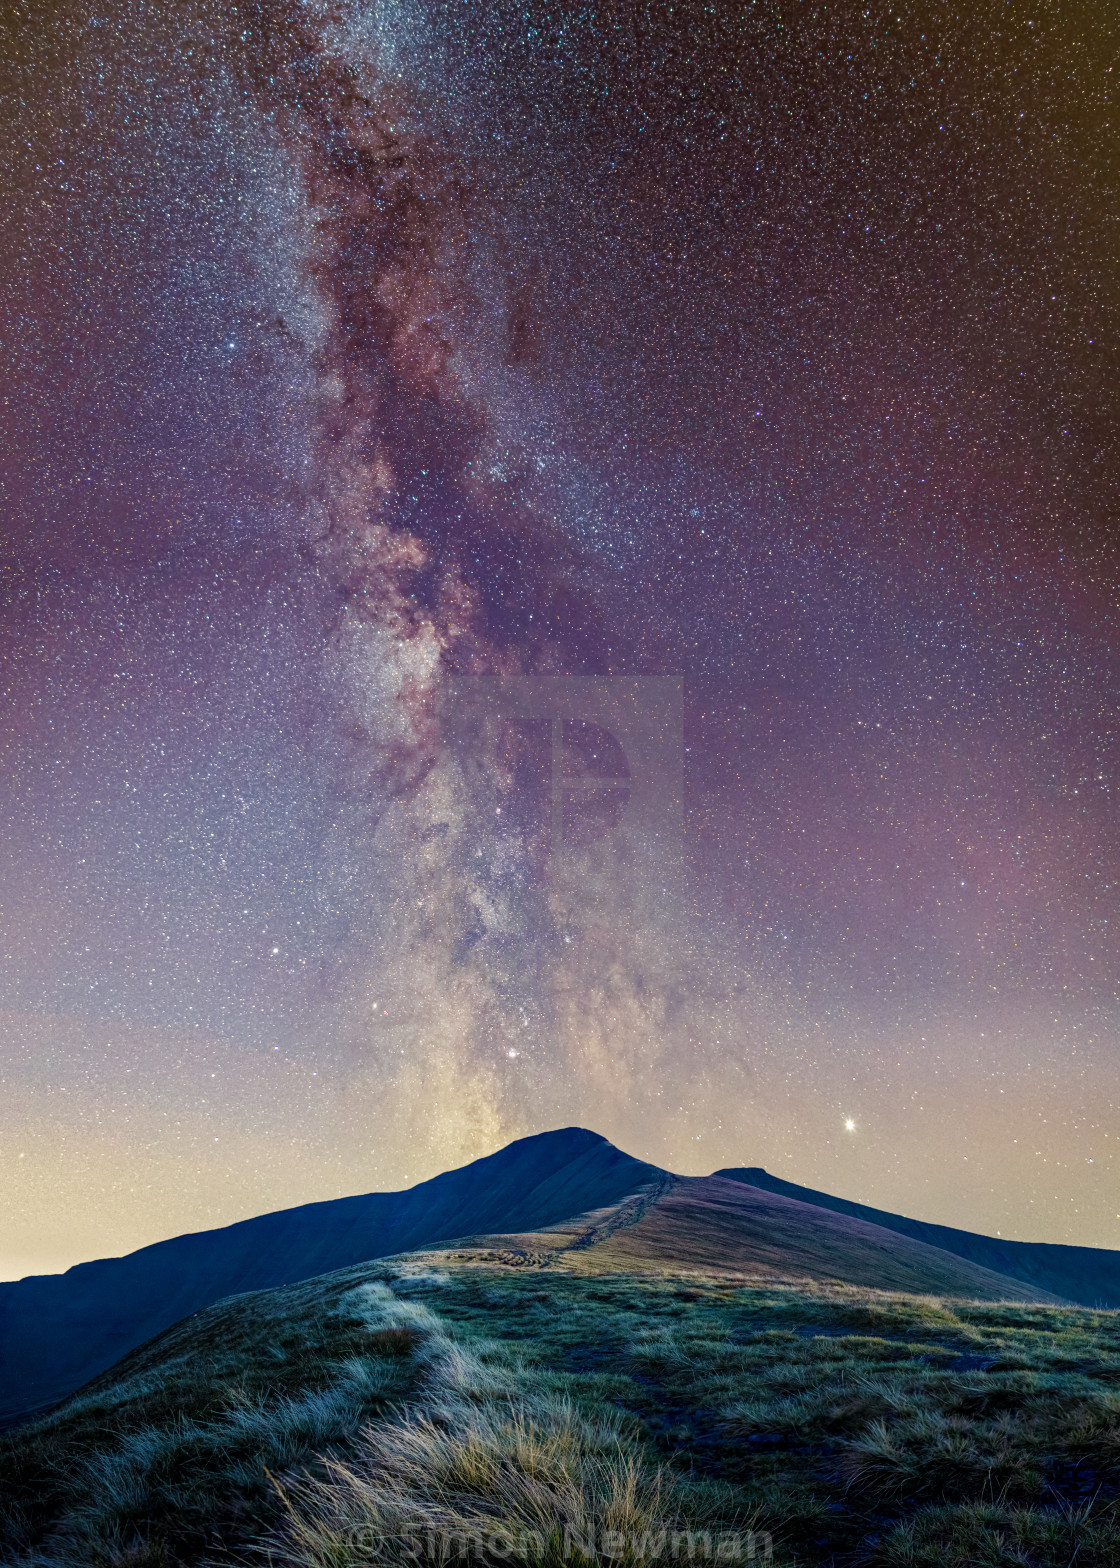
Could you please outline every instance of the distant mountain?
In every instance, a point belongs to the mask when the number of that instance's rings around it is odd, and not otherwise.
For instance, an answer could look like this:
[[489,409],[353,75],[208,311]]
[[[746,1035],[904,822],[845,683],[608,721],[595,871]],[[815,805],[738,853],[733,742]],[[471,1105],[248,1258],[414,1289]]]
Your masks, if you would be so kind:
[[1080,1305],[1107,1308],[1120,1307],[1120,1252],[1095,1248],[1005,1240],[912,1219],[810,1189],[771,1175],[760,1167],[720,1169],[715,1175],[864,1221],[936,1247],[992,1271]]
[[707,1178],[681,1178],[625,1154],[591,1131],[569,1128],[519,1140],[497,1153],[402,1192],[365,1195],[312,1204],[161,1242],[123,1257],[81,1264],[65,1273],[0,1284],[0,1427],[58,1401],[173,1324],[226,1297],[283,1286],[405,1252],[455,1243],[485,1250],[502,1261],[575,1272],[695,1269],[981,1299],[1056,1299],[1090,1305],[1120,1305],[1120,1254],[1093,1249],[1009,1242],[910,1220],[784,1182],[757,1168],[729,1169]]
[[743,1273],[758,1278],[844,1283],[872,1289],[980,1300],[1062,1300],[1054,1295],[918,1239],[901,1236],[884,1227],[718,1176],[703,1178],[668,1178],[633,1218],[615,1226],[599,1221],[600,1240],[592,1234],[571,1257],[578,1268],[601,1273],[627,1268],[643,1272],[669,1267]]
[[0,1285],[0,1425],[59,1400],[165,1328],[220,1299],[237,1294],[289,1284],[371,1259],[482,1232],[544,1229],[571,1216],[615,1203],[662,1174],[655,1168],[626,1155],[595,1133],[570,1127],[518,1140],[495,1154],[401,1192],[348,1197],[271,1213],[222,1228],[168,1239],[122,1257],[79,1264],[61,1275],[36,1276]]

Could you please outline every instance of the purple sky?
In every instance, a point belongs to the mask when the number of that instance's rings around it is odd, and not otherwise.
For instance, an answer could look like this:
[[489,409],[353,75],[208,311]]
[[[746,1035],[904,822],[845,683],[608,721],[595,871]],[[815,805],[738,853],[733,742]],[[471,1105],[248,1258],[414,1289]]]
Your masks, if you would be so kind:
[[[1031,1239],[1117,1246],[1120,837],[1117,830],[1117,178],[1110,89],[1118,39],[1096,9],[971,6],[558,7],[455,3],[155,7],[116,0],[4,24],[1,443],[0,1277],[47,1269],[298,1201],[411,1183],[526,1132],[577,1121],[682,1172],[744,1163],[918,1217]],[[456,739],[450,694],[462,676],[676,678],[684,703],[680,842],[608,832],[559,872],[534,805],[536,740],[492,718]]]

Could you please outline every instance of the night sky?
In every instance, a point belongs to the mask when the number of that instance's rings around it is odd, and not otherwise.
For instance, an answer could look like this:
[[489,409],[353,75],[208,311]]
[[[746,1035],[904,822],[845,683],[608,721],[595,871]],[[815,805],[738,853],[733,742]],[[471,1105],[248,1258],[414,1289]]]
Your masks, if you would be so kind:
[[[1100,4],[557,4],[480,0],[107,0],[92,7],[13,2],[1,22],[0,447],[0,1278],[49,1269],[297,1202],[410,1184],[530,1132],[577,1122],[684,1174],[743,1164],[924,1219],[1027,1239],[1120,1246],[1120,448],[1120,174],[1112,100],[1120,31]],[[606,676],[679,746],[663,834],[585,783],[623,766],[590,720],[507,713],[489,691],[591,691]],[[553,763],[585,788],[558,827],[548,794]]]

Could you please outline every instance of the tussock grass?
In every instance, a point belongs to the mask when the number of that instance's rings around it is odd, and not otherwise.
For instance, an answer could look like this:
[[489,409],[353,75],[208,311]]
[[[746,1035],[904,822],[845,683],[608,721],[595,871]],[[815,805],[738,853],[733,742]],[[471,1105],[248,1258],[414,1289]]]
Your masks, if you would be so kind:
[[612,1562],[675,1561],[669,1540],[751,1529],[772,1534],[779,1568],[1116,1568],[1120,1560],[1120,1313],[948,1301],[770,1281],[582,1273],[447,1262],[437,1255],[357,1268],[288,1289],[232,1299],[174,1328],[42,1421],[0,1436],[0,1562],[28,1568],[205,1568],[267,1562],[278,1568],[342,1568],[410,1562],[487,1560],[587,1564],[606,1534],[618,1539]]
[[617,1536],[620,1548],[611,1559],[624,1564],[648,1559],[648,1545],[670,1529],[681,1531],[724,1520],[735,1508],[734,1494],[727,1488],[688,1480],[652,1460],[638,1439],[636,1423],[611,1410],[588,1415],[567,1396],[522,1389],[523,1370],[497,1371],[442,1335],[433,1335],[426,1347],[425,1399],[398,1419],[365,1429],[351,1457],[328,1459],[322,1476],[297,1481],[284,1491],[286,1521],[265,1548],[268,1562],[284,1568],[337,1568],[351,1564],[393,1564],[420,1550],[438,1561],[462,1549],[484,1554],[496,1541],[505,1559],[550,1564],[598,1562],[595,1542]]
[[891,1534],[874,1560],[884,1568],[1033,1568],[1040,1563],[1070,1568],[1075,1563],[1086,1568],[1115,1568],[1120,1552],[1120,1524],[1114,1503],[1063,1506],[1047,1510],[1010,1507],[996,1501],[923,1508]]
[[431,1319],[422,1305],[399,1302],[381,1281],[363,1282],[356,1293],[340,1288],[302,1286],[233,1299],[186,1321],[124,1361],[120,1379],[101,1378],[51,1416],[0,1437],[0,1561],[35,1568],[91,1568],[200,1562],[208,1550],[255,1537],[277,1510],[272,1474],[355,1436],[365,1422],[406,1393],[418,1377],[413,1350]]

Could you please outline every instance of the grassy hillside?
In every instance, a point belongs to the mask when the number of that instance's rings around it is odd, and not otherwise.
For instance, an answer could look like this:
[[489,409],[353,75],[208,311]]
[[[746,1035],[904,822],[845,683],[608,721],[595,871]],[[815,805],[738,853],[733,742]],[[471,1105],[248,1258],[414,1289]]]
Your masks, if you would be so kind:
[[1061,1299],[928,1244],[846,1216],[727,1179],[664,1177],[659,1187],[638,1195],[613,1212],[615,1217],[582,1242],[586,1262],[592,1269],[645,1269],[665,1262],[702,1268],[737,1269],[756,1277],[801,1278],[883,1289],[987,1299],[1045,1300],[1062,1305]]
[[159,1242],[125,1256],[80,1264],[63,1274],[0,1283],[0,1426],[53,1404],[116,1363],[126,1353],[179,1320],[233,1294],[275,1288],[369,1260],[447,1241],[473,1230],[503,1230],[551,1224],[601,1204],[614,1204],[664,1174],[618,1150],[596,1133],[568,1127],[518,1140],[495,1153],[399,1193],[375,1193],[306,1205]]
[[223,1228],[165,1240],[125,1256],[78,1265],[64,1274],[0,1283],[0,1427],[49,1407],[175,1322],[237,1293],[276,1288],[372,1259],[448,1243],[473,1232],[533,1230],[520,1246],[540,1258],[562,1250],[591,1253],[594,1270],[642,1271],[665,1263],[734,1268],[756,1277],[797,1278],[982,1299],[1073,1300],[1097,1307],[1120,1299],[1108,1284],[1117,1254],[1080,1249],[1090,1261],[1055,1268],[1052,1257],[1079,1249],[1023,1247],[1008,1262],[1016,1277],[1000,1271],[1003,1256],[989,1239],[946,1231],[952,1246],[936,1245],[933,1229],[908,1221],[884,1228],[840,1201],[809,1192],[812,1202],[726,1177],[684,1178],[635,1160],[590,1131],[571,1127],[519,1140],[494,1154],[404,1191],[338,1199],[256,1217]]
[[1051,1293],[1062,1299],[1093,1307],[1120,1307],[1120,1252],[1101,1248],[1017,1241],[965,1231],[956,1228],[917,1220],[807,1188],[772,1175],[759,1167],[726,1168],[715,1173],[716,1178],[729,1179],[857,1219],[921,1241],[1027,1285],[1031,1290]]
[[477,1246],[360,1266],[299,1285],[237,1298],[207,1309],[143,1347],[48,1418],[0,1436],[0,1559],[32,1568],[255,1562],[302,1568],[434,1561],[462,1545],[468,1560],[549,1563],[754,1560],[793,1564],[1116,1568],[1120,1485],[1120,1316],[1081,1309],[960,1302],[678,1269],[595,1269],[595,1246],[536,1256],[526,1248]]

